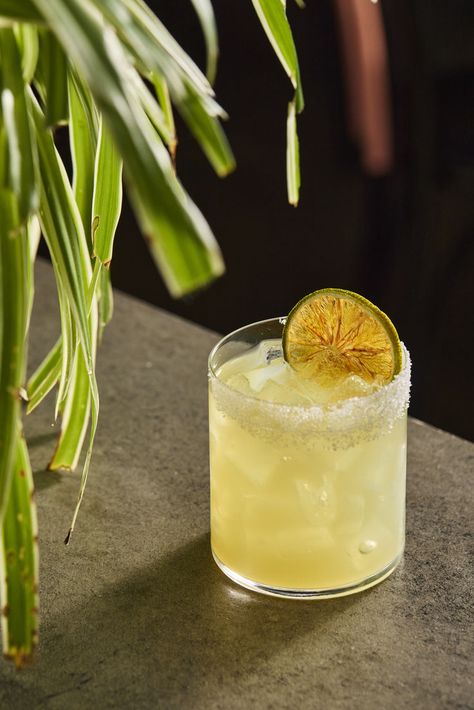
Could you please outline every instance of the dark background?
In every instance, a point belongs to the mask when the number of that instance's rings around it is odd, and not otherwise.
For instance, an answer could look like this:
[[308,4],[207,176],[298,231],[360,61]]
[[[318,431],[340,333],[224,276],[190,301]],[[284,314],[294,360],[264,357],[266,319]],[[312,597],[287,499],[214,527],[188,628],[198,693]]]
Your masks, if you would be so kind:
[[[187,131],[179,123],[178,172],[182,181],[207,218],[223,250],[228,273],[206,291],[180,303],[169,298],[127,206],[121,219],[112,266],[114,286],[218,331],[227,332],[248,322],[285,313],[304,295],[321,287],[336,286],[360,292],[389,314],[412,355],[414,366],[411,414],[467,438],[474,439],[473,403],[474,395],[474,313],[472,305],[474,262],[474,3],[470,0],[383,0],[382,4],[389,48],[396,156],[394,171],[381,179],[364,175],[356,146],[349,141],[338,28],[334,5],[327,0],[308,0],[304,11],[288,0],[288,11],[298,50],[307,107],[299,119],[302,172],[301,201],[297,210],[287,205],[285,178],[285,110],[292,91],[259,24],[250,0],[214,0],[221,50],[216,91],[218,99],[231,116],[225,127],[237,159],[237,171],[223,181],[217,178]],[[148,3],[197,62],[204,67],[204,43],[189,0],[162,0]]]

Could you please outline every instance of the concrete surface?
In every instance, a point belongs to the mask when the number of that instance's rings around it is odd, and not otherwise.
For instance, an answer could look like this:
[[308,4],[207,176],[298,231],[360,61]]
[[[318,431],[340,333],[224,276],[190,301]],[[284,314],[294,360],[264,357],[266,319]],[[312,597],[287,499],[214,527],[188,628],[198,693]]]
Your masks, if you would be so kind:
[[[213,564],[209,550],[206,379],[206,356],[218,336],[122,295],[117,295],[115,315],[99,354],[100,422],[89,483],[73,541],[67,549],[63,544],[74,505],[80,473],[49,474],[44,469],[55,443],[50,424],[53,408],[52,397],[27,424],[38,492],[41,560],[41,643],[34,666],[18,674],[6,661],[0,664],[0,706],[2,710],[100,708],[191,708],[198,710],[245,708],[387,709],[398,708],[473,708],[472,655],[472,477],[474,445],[415,421],[410,421],[406,555],[403,564],[388,581],[362,594],[331,601],[295,602],[262,597],[233,586]],[[31,362],[36,363],[56,338],[55,293],[49,268],[39,263],[37,303],[31,345]]]

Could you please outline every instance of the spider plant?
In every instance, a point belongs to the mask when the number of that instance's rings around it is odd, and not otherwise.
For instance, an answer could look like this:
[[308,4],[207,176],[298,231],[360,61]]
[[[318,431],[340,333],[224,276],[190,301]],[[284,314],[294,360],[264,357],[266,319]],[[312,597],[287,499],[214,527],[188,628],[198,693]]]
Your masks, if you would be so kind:
[[[122,172],[132,205],[152,255],[172,295],[178,297],[200,287],[222,274],[224,267],[219,247],[206,221],[177,178],[174,167],[177,140],[173,115],[177,111],[220,177],[234,169],[234,158],[220,122],[226,115],[213,96],[212,81],[216,73],[217,37],[211,0],[192,0],[207,43],[206,77],[142,0],[0,0],[0,565],[0,584],[3,649],[20,667],[31,654],[37,639],[38,579],[37,529],[32,474],[22,426],[22,412],[31,413],[51,390],[56,387],[55,416],[62,418],[60,435],[48,468],[75,469],[89,431],[77,502],[65,543],[71,538],[87,479],[99,412],[95,367],[98,343],[112,315],[113,303],[109,269],[122,200]],[[255,9],[295,91],[288,110],[287,172],[289,201],[298,203],[299,165],[295,115],[304,108],[297,59],[283,0],[252,0]],[[45,240],[51,257],[58,297],[61,331],[54,346],[26,383],[28,329],[34,293],[34,263],[40,236]],[[55,128],[67,125],[72,161],[72,180],[55,145]]]

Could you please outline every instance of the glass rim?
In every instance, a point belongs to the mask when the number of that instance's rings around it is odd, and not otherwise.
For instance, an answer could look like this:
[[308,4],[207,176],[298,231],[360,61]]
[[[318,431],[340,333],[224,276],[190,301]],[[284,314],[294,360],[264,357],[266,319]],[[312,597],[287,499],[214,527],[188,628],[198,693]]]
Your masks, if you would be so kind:
[[[275,323],[277,322],[283,326],[286,322],[287,316],[279,316],[265,319],[247,324],[232,331],[221,338],[214,346],[210,352],[208,358],[208,373],[214,377],[221,385],[236,395],[249,400],[255,400],[271,407],[299,410],[302,409],[309,410],[336,409],[341,407],[347,400],[327,406],[318,404],[307,405],[297,404],[285,404],[264,399],[237,390],[229,385],[223,380],[219,376],[215,368],[212,364],[212,359],[220,348],[228,340],[230,341],[234,336],[253,327],[260,326],[269,323]],[[368,402],[377,395],[384,391],[404,374],[411,365],[410,355],[404,343],[400,341],[402,352],[402,367],[399,373],[389,382],[383,385],[377,390],[361,397],[354,397],[349,399],[363,400]]]
[[[279,317],[275,317],[264,319],[250,323],[240,327],[221,337],[219,341],[214,345],[208,356],[208,371],[221,382],[225,384],[219,377],[219,376],[212,364],[212,359],[221,346],[225,344],[225,341],[229,340],[234,336],[241,332],[253,327],[263,325],[267,323],[271,323],[278,322],[283,326],[288,316],[281,316]],[[233,391],[237,391],[230,387],[228,388]]]
[[261,399],[233,388],[220,378],[212,362],[219,348],[233,337],[250,328],[277,322],[284,324],[285,317],[275,317],[251,323],[235,330],[220,339],[210,352],[208,363],[208,377],[214,395],[221,403],[219,407],[230,412],[235,410],[240,412],[239,418],[244,422],[246,416],[269,417],[275,424],[278,419],[285,429],[292,430],[309,427],[338,440],[343,432],[354,432],[361,429],[381,430],[391,426],[408,409],[411,380],[411,361],[409,352],[402,341],[402,369],[392,380],[373,392],[362,397],[354,397],[328,405],[311,404],[305,405],[279,403]]

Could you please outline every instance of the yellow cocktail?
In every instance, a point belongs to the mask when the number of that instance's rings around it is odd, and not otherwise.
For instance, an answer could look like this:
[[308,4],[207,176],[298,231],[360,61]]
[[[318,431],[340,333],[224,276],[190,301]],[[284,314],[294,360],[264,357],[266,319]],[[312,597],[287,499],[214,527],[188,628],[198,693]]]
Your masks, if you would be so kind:
[[403,370],[385,386],[370,385],[354,375],[330,388],[300,378],[281,357],[282,320],[276,319],[245,327],[222,340],[210,355],[210,403],[211,545],[216,562],[227,575],[244,586],[271,594],[294,597],[328,597],[359,591],[382,580],[398,565],[404,546],[406,444],[406,415],[410,382],[409,353],[403,348]]

